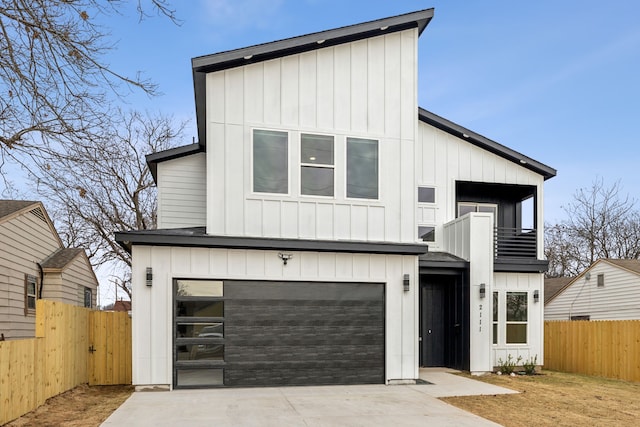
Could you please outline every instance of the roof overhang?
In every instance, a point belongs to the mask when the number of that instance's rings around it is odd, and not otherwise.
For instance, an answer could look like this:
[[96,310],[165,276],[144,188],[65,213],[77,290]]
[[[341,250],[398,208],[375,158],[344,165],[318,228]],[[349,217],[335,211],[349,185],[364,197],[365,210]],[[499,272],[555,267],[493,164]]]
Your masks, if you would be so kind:
[[266,250],[319,252],[358,253],[400,255],[420,255],[428,252],[428,246],[423,244],[375,242],[359,241],[315,240],[268,238],[207,235],[203,227],[196,228],[149,230],[122,232],[115,233],[116,239],[128,252],[134,245],[157,246],[192,247],[229,249]]
[[157,164],[163,162],[187,156],[206,151],[205,146],[197,143],[186,145],[146,155],[146,162],[154,179],[157,183]]
[[435,114],[422,108],[419,108],[418,116],[419,120],[435,127],[449,134],[495,154],[519,165],[543,176],[545,180],[556,176],[557,172],[556,170],[548,166],[496,142]]
[[257,45],[242,48],[199,57],[193,58],[192,62],[198,134],[200,144],[206,144],[206,89],[205,78],[207,73],[223,70],[315,50],[414,28],[421,34],[434,16],[434,8],[419,11],[348,26]]

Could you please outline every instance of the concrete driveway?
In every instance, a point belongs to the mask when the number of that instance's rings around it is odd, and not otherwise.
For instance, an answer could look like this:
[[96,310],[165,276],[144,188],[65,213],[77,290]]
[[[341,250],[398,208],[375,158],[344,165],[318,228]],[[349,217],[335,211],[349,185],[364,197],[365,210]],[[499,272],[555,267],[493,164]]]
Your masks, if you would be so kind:
[[390,386],[378,385],[326,386],[191,390],[177,390],[169,392],[136,392],[101,425],[103,426],[322,426],[498,426],[496,424],[442,402],[437,397],[466,395],[516,393],[511,390],[460,377],[439,370],[421,370],[421,378],[434,384],[400,385]]

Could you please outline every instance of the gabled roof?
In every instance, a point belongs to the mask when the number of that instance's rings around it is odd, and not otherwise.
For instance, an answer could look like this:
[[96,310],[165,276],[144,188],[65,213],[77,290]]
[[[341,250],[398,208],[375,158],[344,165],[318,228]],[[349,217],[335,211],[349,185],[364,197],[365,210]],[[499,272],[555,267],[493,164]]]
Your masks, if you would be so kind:
[[207,73],[241,66],[333,46],[412,28],[417,28],[420,35],[434,16],[434,8],[419,11],[362,23],[286,39],[218,53],[194,58],[192,62],[199,144],[206,145],[206,104],[205,77]]
[[566,288],[566,286],[574,280],[574,277],[560,277],[558,278],[545,278],[544,283],[544,304],[546,304],[551,300],[564,289]]
[[59,242],[59,246],[64,246],[57,232],[42,203],[38,201],[10,200],[0,200],[0,223],[10,220],[26,213],[31,213],[39,219],[46,223],[54,238]]
[[[571,278],[554,294],[548,298],[546,294],[545,295],[545,305],[559,295],[575,282],[584,277],[592,269],[597,265],[601,263],[605,263],[617,268],[620,268],[629,272],[640,276],[640,260],[634,259],[613,259],[601,258],[592,263],[592,264],[576,277]],[[550,279],[545,279],[545,293],[547,288],[547,281]]]
[[62,270],[74,259],[84,251],[83,249],[79,248],[60,248],[40,263],[41,267],[46,270]]
[[419,108],[418,116],[420,121],[424,122],[465,141],[495,154],[543,176],[545,180],[554,177],[558,171],[535,160],[485,137],[457,124],[435,114],[422,108]]
[[0,220],[2,220],[6,217],[25,209],[33,205],[40,204],[36,201],[10,200],[0,200]]

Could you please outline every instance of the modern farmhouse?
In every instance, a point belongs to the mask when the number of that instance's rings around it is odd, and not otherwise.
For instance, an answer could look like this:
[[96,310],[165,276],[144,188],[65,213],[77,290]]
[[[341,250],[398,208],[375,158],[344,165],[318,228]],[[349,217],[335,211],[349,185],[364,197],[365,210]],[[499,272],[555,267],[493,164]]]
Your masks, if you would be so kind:
[[478,373],[492,371],[499,358],[537,356],[538,364],[543,362],[543,274],[548,264],[543,259],[543,186],[556,170],[418,107],[418,39],[434,15],[431,9],[192,59],[199,142],[147,156],[158,190],[158,230],[118,232],[117,239],[133,254],[133,384],[170,388],[299,384],[410,383],[417,380],[420,366],[448,366]]

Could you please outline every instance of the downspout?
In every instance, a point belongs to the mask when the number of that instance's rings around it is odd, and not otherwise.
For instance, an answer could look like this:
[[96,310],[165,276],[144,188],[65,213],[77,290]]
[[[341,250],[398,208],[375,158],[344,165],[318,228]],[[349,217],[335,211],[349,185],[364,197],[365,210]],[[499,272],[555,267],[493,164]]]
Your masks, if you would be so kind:
[[40,286],[38,294],[36,297],[38,298],[36,299],[42,299],[41,297],[42,295],[44,274],[43,269],[40,263],[39,262],[35,262],[38,267],[40,274]]

